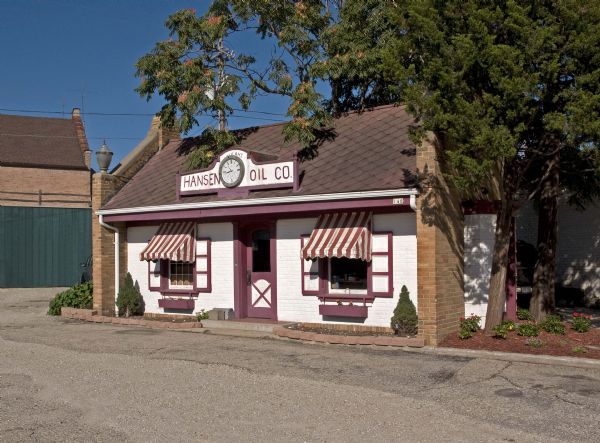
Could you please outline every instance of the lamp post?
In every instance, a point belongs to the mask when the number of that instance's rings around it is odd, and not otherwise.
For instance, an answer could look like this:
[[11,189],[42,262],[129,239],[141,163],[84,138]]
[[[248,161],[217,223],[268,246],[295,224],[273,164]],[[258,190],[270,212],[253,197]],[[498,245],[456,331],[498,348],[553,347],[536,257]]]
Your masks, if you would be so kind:
[[107,171],[112,159],[113,153],[108,147],[104,141],[102,145],[98,151],[96,151],[96,156],[97,162],[101,170],[101,173],[107,173]]

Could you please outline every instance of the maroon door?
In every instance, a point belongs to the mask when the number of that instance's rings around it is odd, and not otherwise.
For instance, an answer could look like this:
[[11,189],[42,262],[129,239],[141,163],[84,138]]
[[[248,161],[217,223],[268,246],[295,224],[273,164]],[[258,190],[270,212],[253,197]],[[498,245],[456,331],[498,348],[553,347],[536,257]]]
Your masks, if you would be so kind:
[[275,243],[274,233],[272,227],[268,225],[256,225],[246,230],[246,279],[246,302],[247,316],[254,318],[267,318],[276,320],[276,280],[274,247]]

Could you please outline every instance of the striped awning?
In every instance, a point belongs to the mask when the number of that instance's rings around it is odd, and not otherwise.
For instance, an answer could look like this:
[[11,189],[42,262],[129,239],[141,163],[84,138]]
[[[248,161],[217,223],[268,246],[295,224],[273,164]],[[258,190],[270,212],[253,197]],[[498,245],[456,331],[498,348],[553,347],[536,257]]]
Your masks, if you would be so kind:
[[192,263],[195,261],[195,247],[194,222],[175,222],[173,223],[163,223],[156,234],[152,238],[146,247],[140,254],[140,260],[150,261],[159,259]]
[[320,216],[315,227],[301,252],[304,259],[325,258],[337,257],[356,258],[367,261],[371,261],[371,253],[372,237],[371,232],[372,212],[343,212],[341,213],[328,213]]

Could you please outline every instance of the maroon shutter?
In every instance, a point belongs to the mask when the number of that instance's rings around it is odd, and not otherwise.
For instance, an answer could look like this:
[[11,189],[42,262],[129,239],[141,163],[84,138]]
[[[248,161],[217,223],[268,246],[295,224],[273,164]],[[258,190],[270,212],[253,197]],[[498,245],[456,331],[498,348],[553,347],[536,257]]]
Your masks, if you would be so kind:
[[394,292],[393,283],[393,266],[392,233],[386,232],[382,233],[372,233],[372,253],[368,274],[368,294],[379,297],[392,297]]
[[205,292],[209,293],[212,291],[211,272],[211,238],[201,238],[197,240],[196,251],[195,274],[195,287],[198,292]]

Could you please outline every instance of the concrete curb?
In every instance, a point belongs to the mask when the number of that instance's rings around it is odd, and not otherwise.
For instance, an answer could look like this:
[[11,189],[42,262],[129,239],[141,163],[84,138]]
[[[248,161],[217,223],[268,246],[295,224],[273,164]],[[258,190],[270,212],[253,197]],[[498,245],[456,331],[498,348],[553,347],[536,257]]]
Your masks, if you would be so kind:
[[89,322],[117,325],[133,326],[137,326],[155,329],[184,330],[191,330],[198,329],[203,327],[202,323],[198,322],[166,322],[153,320],[118,317],[113,317],[98,315],[97,311],[89,309],[80,309],[61,307],[61,317]]
[[273,334],[282,337],[298,340],[310,341],[324,343],[354,345],[368,345],[385,346],[408,347],[420,348],[424,346],[424,340],[417,338],[391,337],[379,336],[362,336],[323,334],[318,333],[301,331],[278,326],[273,329]]

